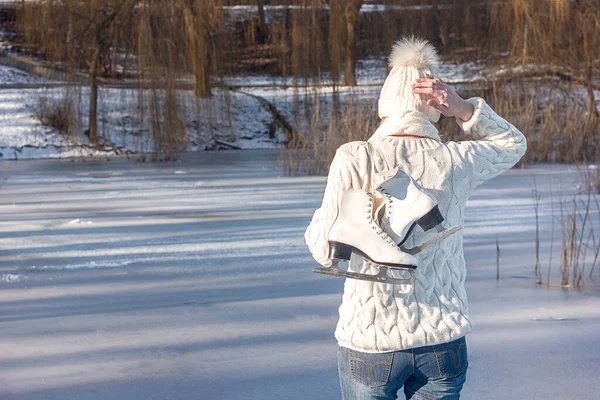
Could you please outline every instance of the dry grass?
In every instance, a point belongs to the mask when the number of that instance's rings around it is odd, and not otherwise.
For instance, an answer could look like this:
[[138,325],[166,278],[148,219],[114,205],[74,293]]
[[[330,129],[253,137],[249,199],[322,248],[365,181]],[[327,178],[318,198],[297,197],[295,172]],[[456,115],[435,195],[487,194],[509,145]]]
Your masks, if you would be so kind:
[[574,93],[575,85],[552,82],[512,82],[507,84],[493,87],[482,95],[497,112],[511,122],[523,132],[528,140],[528,150],[526,156],[521,160],[522,164],[530,162],[556,162],[565,163],[592,162],[599,159],[600,151],[600,127],[598,119],[593,115],[589,115],[587,106],[583,100]]
[[[523,167],[529,162],[549,162],[572,163],[592,162],[600,159],[600,125],[594,116],[590,117],[585,103],[569,94],[573,91],[573,86],[551,81],[536,81],[495,83],[486,89],[462,91],[462,97],[482,96],[498,114],[504,117],[524,133],[528,141],[528,151],[519,164]],[[324,116],[320,104],[324,99],[314,94],[314,109],[306,113],[295,112],[296,119],[295,126],[308,126],[305,130],[300,132],[304,139],[295,151],[286,152],[286,169],[292,174],[319,174],[326,173],[328,164],[332,159],[338,146],[346,142],[356,140],[366,140],[375,130],[379,122],[374,105],[354,98],[346,104],[341,104],[338,112],[331,111],[333,107],[328,107],[329,111]],[[438,125],[443,141],[471,139],[463,134],[453,118],[443,117]]]
[[76,134],[77,118],[70,96],[66,95],[59,99],[42,95],[41,95],[36,98],[37,103],[35,109],[35,116],[43,125],[50,126],[65,134],[70,135]]
[[[600,238],[598,231],[600,224],[600,197],[596,180],[597,170],[587,165],[578,165],[580,180],[580,191],[568,197],[564,195],[562,185],[556,191],[550,190],[551,197],[552,233],[549,254],[549,260],[546,284],[551,286],[551,275],[554,241],[554,221],[558,221],[560,232],[560,286],[568,288],[579,288],[585,285],[586,279],[594,281],[594,273],[597,268],[600,254]],[[536,239],[536,248],[539,248],[539,239]],[[540,277],[538,273],[538,283],[542,283]],[[534,210],[536,205],[534,200]]]
[[62,102],[53,101],[41,96],[38,101],[37,113],[36,118],[44,125],[53,127],[62,132],[67,134],[71,132],[72,123],[70,108]]
[[[372,105],[359,102],[354,96],[348,102],[337,107],[329,106],[324,114],[322,104],[322,100],[317,93],[313,93],[313,112],[303,118],[304,131],[299,132],[303,139],[300,144],[292,148],[282,150],[282,159],[285,170],[291,175],[305,174],[309,175],[326,173],[338,147],[347,142],[368,139],[377,127],[377,119]],[[296,123],[300,122],[297,117]]]

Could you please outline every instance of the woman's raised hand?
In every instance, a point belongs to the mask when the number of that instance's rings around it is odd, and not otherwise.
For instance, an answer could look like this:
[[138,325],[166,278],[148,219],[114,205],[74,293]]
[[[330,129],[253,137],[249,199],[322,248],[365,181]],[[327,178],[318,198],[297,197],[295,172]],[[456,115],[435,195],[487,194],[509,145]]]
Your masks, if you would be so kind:
[[450,117],[454,116],[466,121],[472,117],[474,110],[473,105],[460,97],[454,89],[438,78],[426,73],[426,78],[417,78],[412,85],[412,93],[418,94],[423,100],[426,100],[429,106],[434,108],[444,115]]

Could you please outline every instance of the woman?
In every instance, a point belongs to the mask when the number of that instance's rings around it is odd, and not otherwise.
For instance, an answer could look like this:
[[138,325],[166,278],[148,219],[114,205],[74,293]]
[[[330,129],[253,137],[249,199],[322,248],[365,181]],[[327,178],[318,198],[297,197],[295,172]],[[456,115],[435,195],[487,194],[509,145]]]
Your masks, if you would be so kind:
[[[411,176],[436,199],[445,220],[443,226],[463,225],[465,204],[469,196],[477,186],[514,166],[526,151],[526,139],[518,129],[495,113],[482,98],[476,97],[464,100],[451,88],[435,76],[440,61],[434,48],[424,40],[412,37],[402,39],[395,44],[389,59],[390,72],[382,88],[378,104],[378,114],[383,121],[368,142],[349,142],[338,149],[330,167],[322,205],[315,213],[304,237],[314,258],[322,265],[329,266],[327,233],[332,223],[336,192],[351,190],[368,191],[384,182],[398,168]],[[463,234],[459,232],[415,256],[418,261],[414,285],[376,283],[353,279],[346,279],[335,335],[339,345],[338,366],[343,399],[396,399],[398,390],[403,388],[407,399],[458,399],[465,380],[468,363],[465,335],[474,328],[469,315],[465,288],[466,268],[463,250]],[[442,114],[454,118],[462,130],[474,140],[442,143],[435,124]],[[414,231],[404,245],[408,247],[421,243],[433,234]],[[348,270],[363,273],[371,267],[358,258],[352,258]]]

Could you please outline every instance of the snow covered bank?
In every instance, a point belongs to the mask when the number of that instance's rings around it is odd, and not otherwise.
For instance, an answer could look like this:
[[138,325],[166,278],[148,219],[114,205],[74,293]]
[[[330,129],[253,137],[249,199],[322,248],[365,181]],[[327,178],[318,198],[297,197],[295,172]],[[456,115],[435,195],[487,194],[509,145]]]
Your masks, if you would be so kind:
[[[120,152],[151,152],[153,148],[148,118],[141,120],[138,110],[138,90],[109,88],[100,90],[99,113],[100,144],[113,150],[92,150],[88,137],[83,134],[88,123],[89,89],[84,87],[74,95],[73,101],[78,134],[65,135],[53,127],[43,125],[38,116],[40,99],[59,103],[64,96],[65,88],[56,87],[44,89],[0,89],[0,159],[15,159],[110,155]],[[180,91],[181,100],[184,104],[188,146],[188,150],[202,150],[207,146],[213,146],[213,140],[218,139],[242,148],[269,147],[278,147],[279,136],[269,137],[269,128],[273,117],[252,97],[221,89],[215,89],[213,98],[199,100],[199,109],[196,109],[192,92]]]
[[[117,156],[111,161],[24,160],[0,162],[0,276],[21,275],[19,281],[0,281],[0,396],[3,400],[206,399],[339,399],[334,331],[343,281],[310,272],[315,263],[303,242],[303,232],[323,194],[325,177],[285,177],[278,162],[278,149],[237,152],[200,152],[174,163],[130,163]],[[483,185],[472,195],[466,211],[465,248],[468,268],[467,289],[476,330],[468,335],[470,365],[464,399],[593,399],[600,390],[600,343],[600,298],[574,291],[536,286],[533,272],[535,227],[530,194],[533,175],[541,192],[542,255],[547,254],[551,231],[549,182],[562,182],[565,193],[574,193],[578,180],[574,166],[539,165],[526,170],[513,170]],[[496,281],[496,236],[501,247],[500,280]],[[552,269],[555,283],[559,277],[557,262]],[[76,220],[93,223],[68,223]]]
[[[481,80],[486,69],[485,65],[477,62],[458,63],[452,62],[445,62],[440,66],[439,77],[445,81],[450,83],[457,82],[469,82]],[[386,78],[389,71],[385,58],[364,58],[357,60],[356,74],[356,78],[358,85],[370,85],[379,86],[379,91]],[[289,77],[285,79],[281,77],[269,75],[231,76],[223,76],[223,80],[226,84],[233,85],[269,85],[280,86],[293,84],[293,79]],[[320,81],[324,84],[331,84],[331,76],[326,72],[322,74]]]
[[49,83],[46,79],[32,75],[23,71],[11,67],[0,65],[0,85],[6,85],[29,84],[40,84]]
[[[41,124],[39,110],[41,101],[60,102],[65,95],[66,88],[11,68],[0,66],[0,159],[59,158],[151,152],[154,148],[149,112],[140,114],[140,91],[135,88],[104,87],[100,90],[99,107],[100,150],[93,149],[84,133],[87,129],[89,90],[85,87],[74,90],[72,100],[77,128],[73,134],[65,135],[54,128]],[[232,90],[222,87],[213,89],[213,98],[195,100],[190,90],[180,90],[177,95],[181,110],[181,119],[186,131],[180,138],[184,148],[190,151],[236,147],[243,149],[256,148],[278,148],[286,139],[286,135],[270,113],[255,96],[260,96],[276,107],[278,113],[286,118],[297,131],[306,132],[310,123],[327,127],[333,102],[329,76],[325,73],[321,78],[322,86],[293,88],[293,80],[264,75],[223,77],[222,85],[243,86]],[[359,87],[336,87],[339,103],[355,102],[372,108],[372,115],[376,116],[377,98],[388,71],[385,59],[363,59],[358,61],[357,78]],[[535,65],[509,69],[501,65],[490,69],[478,62],[462,63],[443,63],[438,76],[462,89],[474,89],[473,83],[512,73],[533,72]],[[552,82],[545,86],[516,83],[514,88],[543,104],[548,103],[558,104],[567,99],[564,91],[554,90]],[[579,104],[574,113],[585,109],[588,94],[582,86],[570,88],[569,99],[577,99]],[[552,123],[547,122],[545,137],[556,134],[555,144],[564,139]],[[557,154],[540,159],[560,160],[561,147],[550,147]],[[520,115],[510,115],[518,127]],[[314,114],[319,115],[317,124],[309,117]],[[536,130],[525,127],[531,138]],[[317,114],[315,107],[317,96],[320,108]],[[36,89],[26,85],[40,85]],[[531,123],[526,114],[526,125]]]
[[[148,119],[141,121],[138,107],[139,93],[136,89],[104,88],[100,90],[99,111],[101,150],[92,149],[84,132],[87,127],[88,113],[88,88],[76,89],[73,101],[77,114],[77,132],[73,135],[64,135],[53,127],[43,125],[39,119],[39,106],[41,99],[59,103],[65,94],[65,87],[43,87],[47,84],[57,84],[7,66],[0,66],[0,90],[0,159],[61,158],[112,155],[128,152],[147,152],[153,149]],[[303,131],[305,120],[297,120],[299,110],[312,106],[312,93],[318,93],[322,100],[323,114],[327,115],[332,88],[326,86],[319,88],[293,88],[285,86],[292,84],[291,80],[268,76],[259,75],[246,77],[224,77],[223,82],[228,85],[250,85],[236,92],[215,88],[213,99],[201,99],[196,107],[191,91],[180,91],[179,96],[185,108],[185,118],[188,136],[188,150],[199,150],[218,147],[214,139],[245,149],[252,148],[275,148],[286,138],[280,128],[273,131],[273,116],[251,95],[260,96],[275,104],[279,112],[294,124],[295,128]],[[370,102],[375,106],[382,82],[387,74],[386,62],[382,59],[358,60],[357,73],[358,87],[342,87],[337,89],[343,102],[355,97],[361,101]],[[480,78],[482,66],[474,63],[460,64],[445,64],[439,75],[448,81],[466,81]],[[26,87],[38,83],[39,88]],[[323,82],[329,80],[325,74]]]

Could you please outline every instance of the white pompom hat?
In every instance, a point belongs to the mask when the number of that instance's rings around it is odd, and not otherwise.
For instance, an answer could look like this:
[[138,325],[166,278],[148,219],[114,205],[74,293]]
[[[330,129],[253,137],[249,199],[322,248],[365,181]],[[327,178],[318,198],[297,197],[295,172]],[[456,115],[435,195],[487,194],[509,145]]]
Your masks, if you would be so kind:
[[431,122],[437,122],[440,117],[439,111],[429,105],[416,94],[412,93],[411,84],[418,78],[424,78],[426,73],[436,75],[440,62],[439,56],[434,48],[427,40],[412,36],[402,38],[394,44],[389,59],[389,65],[391,69],[383,85],[378,102],[378,114],[380,118],[402,115],[409,111],[425,113]]

